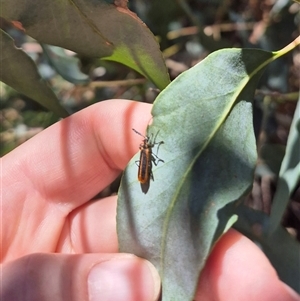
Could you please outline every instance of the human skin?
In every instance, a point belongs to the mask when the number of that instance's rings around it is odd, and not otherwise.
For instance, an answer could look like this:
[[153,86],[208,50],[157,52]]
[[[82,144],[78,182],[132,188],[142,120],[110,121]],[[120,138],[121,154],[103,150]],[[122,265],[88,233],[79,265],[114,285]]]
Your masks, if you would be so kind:
[[[144,133],[151,117],[151,105],[125,100],[109,100],[89,107],[53,125],[20,146],[2,158],[1,188],[2,192],[1,207],[1,270],[2,275],[1,300],[6,301],[53,301],[151,301],[158,300],[160,292],[160,279],[154,267],[147,261],[130,254],[119,253],[116,231],[116,195],[97,201],[90,201],[97,193],[109,185],[122,171],[130,159],[138,150],[141,137],[132,133],[132,127]],[[195,300],[216,301],[258,301],[291,301],[300,300],[298,295],[278,279],[276,273],[263,253],[248,239],[234,230],[230,230],[218,242],[212,252],[200,277]]]

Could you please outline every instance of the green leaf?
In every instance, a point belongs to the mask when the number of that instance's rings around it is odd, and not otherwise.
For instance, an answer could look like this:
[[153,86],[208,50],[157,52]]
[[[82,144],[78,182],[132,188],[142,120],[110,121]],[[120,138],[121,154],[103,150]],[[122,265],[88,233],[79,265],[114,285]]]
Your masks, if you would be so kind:
[[25,95],[31,98],[59,116],[62,117],[67,117],[68,115],[67,111],[60,105],[59,101],[53,91],[41,77],[38,72],[36,66],[30,57],[25,54],[22,50],[15,47],[14,42],[5,32],[0,29],[0,52],[1,54],[0,59],[1,63],[0,72],[0,80]]
[[[233,209],[225,214],[219,214],[224,207],[238,199],[251,187],[256,159],[256,147],[252,123],[252,100],[257,81],[264,67],[273,57],[272,53],[259,50],[239,49],[228,49],[215,52],[200,63],[178,77],[158,96],[152,111],[153,123],[148,129],[148,135],[157,134],[156,141],[165,141],[160,146],[158,155],[164,162],[157,162],[157,166],[153,166],[154,181],[142,186],[137,182],[137,168],[135,162],[139,157],[139,153],[131,160],[124,173],[119,194],[117,214],[117,228],[120,248],[121,252],[129,252],[150,260],[159,271],[162,281],[162,292],[163,300],[193,300],[199,275],[214,244],[236,217]],[[152,151],[157,153],[157,146]]]
[[85,74],[80,71],[79,66],[79,59],[73,56],[67,55],[64,49],[59,47],[48,45],[42,45],[43,50],[54,69],[66,80],[72,83],[77,84],[87,84],[89,81],[89,77]]
[[289,135],[287,143],[286,152],[280,169],[278,182],[276,192],[274,196],[270,217],[270,225],[269,232],[270,236],[274,230],[279,226],[286,208],[288,205],[291,195],[298,184],[300,180],[300,101],[298,100],[297,106],[295,111],[293,120],[291,126]]
[[121,5],[122,1],[115,1],[115,4],[110,4],[102,0],[95,1],[85,0],[61,1],[43,0],[45,1],[30,0],[24,1],[12,0],[8,1],[4,0],[0,0],[0,4],[1,8],[0,13],[3,18],[9,21],[17,21],[21,23],[27,34],[31,36],[41,43],[58,46],[72,50],[77,53],[89,57],[99,57],[119,62],[132,68],[154,82],[157,87],[161,90],[167,86],[169,82],[168,73],[159,46],[150,30],[137,16],[128,9],[126,5]]
[[[279,174],[281,164],[284,156],[285,150],[285,146],[281,144],[266,143],[261,146],[260,152],[260,156],[262,160],[265,164],[264,165],[264,169],[268,169],[269,175],[273,174],[274,176]],[[262,163],[260,163],[260,166],[262,166]]]

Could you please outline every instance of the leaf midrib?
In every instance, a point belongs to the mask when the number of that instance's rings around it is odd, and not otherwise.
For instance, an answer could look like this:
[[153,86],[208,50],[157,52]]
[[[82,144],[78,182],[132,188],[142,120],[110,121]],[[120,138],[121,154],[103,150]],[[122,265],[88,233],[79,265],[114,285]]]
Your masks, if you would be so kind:
[[162,280],[164,276],[164,269],[163,267],[166,242],[166,239],[164,239],[168,230],[168,226],[170,221],[171,214],[175,205],[175,204],[178,199],[177,197],[179,194],[187,176],[190,171],[198,158],[204,151],[215,136],[219,129],[223,124],[226,120],[231,111],[232,108],[238,97],[252,78],[255,75],[272,61],[275,59],[274,52],[273,56],[267,60],[258,67],[254,69],[252,73],[250,73],[242,82],[241,80],[240,88],[233,94],[232,99],[233,99],[227,106],[225,113],[223,113],[223,118],[220,118],[220,122],[216,124],[215,128],[211,134],[201,148],[198,153],[191,162],[182,177],[182,179],[177,186],[177,188],[173,198],[167,210],[165,221],[163,226],[161,246],[160,265],[160,275]]

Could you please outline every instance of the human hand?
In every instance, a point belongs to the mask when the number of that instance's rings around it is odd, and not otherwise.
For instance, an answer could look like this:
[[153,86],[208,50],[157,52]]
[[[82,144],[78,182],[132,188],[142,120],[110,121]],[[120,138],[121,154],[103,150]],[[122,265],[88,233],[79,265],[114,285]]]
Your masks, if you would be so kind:
[[[157,272],[149,262],[129,254],[118,253],[116,230],[116,196],[93,202],[89,200],[113,181],[124,168],[133,154],[137,152],[140,138],[132,134],[131,127],[138,128],[142,133],[151,117],[150,113],[151,105],[122,100],[110,100],[89,107],[59,122],[45,130],[2,158],[2,200],[1,204],[2,222],[1,240],[2,280],[1,300],[6,301],[30,300],[49,301],[119,301],[152,301],[159,298],[160,282]],[[249,240],[232,229],[220,239],[209,258],[200,278],[195,300],[246,300],[283,301],[300,300],[298,296],[280,281],[271,265],[261,251]]]

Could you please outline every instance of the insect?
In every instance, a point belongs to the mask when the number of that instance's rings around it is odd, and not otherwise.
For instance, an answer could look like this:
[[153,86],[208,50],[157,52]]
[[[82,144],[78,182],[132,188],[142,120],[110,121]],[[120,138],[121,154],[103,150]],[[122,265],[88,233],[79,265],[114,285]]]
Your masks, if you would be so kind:
[[[158,144],[158,147],[165,142],[161,141],[159,142],[155,142],[158,132],[157,133],[153,141],[152,142],[149,136],[145,136],[140,133],[134,129],[132,129],[135,133],[143,137],[144,138],[142,143],[141,143],[139,147],[140,151],[140,160],[136,162],[140,163],[139,164],[138,167],[138,179],[141,184],[145,184],[149,182],[150,179],[154,180],[152,170],[152,164],[153,162],[156,166],[157,165],[159,161],[164,162],[162,159],[158,158],[158,156],[152,152],[152,148],[156,145]],[[151,139],[152,137],[153,139],[153,133],[152,135]]]

